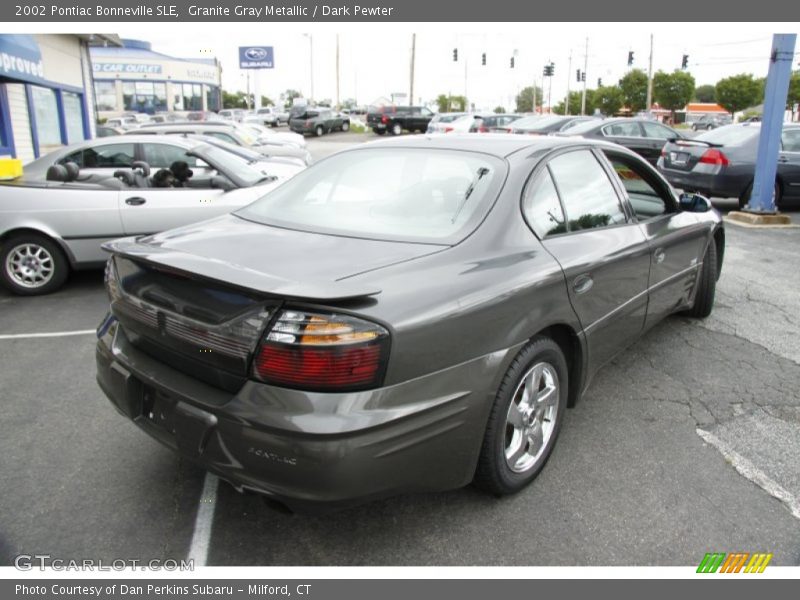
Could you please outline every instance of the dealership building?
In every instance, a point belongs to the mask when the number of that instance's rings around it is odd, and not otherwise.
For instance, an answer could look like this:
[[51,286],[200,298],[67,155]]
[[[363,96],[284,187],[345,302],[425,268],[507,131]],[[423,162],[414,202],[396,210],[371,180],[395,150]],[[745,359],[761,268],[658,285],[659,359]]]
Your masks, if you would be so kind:
[[74,35],[60,34],[0,34],[0,158],[18,158],[24,163],[64,145],[93,137],[95,132],[94,101],[92,90],[92,73],[89,46],[98,43],[111,46],[122,43],[117,36],[93,34]]
[[94,91],[98,118],[115,117],[127,112],[141,112],[151,114],[159,112],[214,111],[221,109],[221,66],[215,58],[198,58],[188,59],[173,57],[153,51],[150,42],[137,40],[123,39],[120,46],[92,46],[91,57],[94,79]]

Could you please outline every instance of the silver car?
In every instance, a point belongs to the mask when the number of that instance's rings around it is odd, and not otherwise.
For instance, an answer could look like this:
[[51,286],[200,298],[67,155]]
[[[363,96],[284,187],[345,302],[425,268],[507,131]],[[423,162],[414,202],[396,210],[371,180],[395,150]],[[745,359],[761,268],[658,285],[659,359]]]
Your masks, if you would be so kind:
[[[71,270],[102,266],[106,257],[100,246],[105,242],[122,236],[148,234],[222,215],[247,204],[262,196],[285,179],[274,175],[267,175],[241,158],[218,147],[195,140],[161,136],[116,136],[68,146],[28,164],[22,177],[0,184],[0,280],[12,292],[23,295],[37,295],[55,291],[65,282]],[[158,187],[165,180],[171,180],[169,187]]]

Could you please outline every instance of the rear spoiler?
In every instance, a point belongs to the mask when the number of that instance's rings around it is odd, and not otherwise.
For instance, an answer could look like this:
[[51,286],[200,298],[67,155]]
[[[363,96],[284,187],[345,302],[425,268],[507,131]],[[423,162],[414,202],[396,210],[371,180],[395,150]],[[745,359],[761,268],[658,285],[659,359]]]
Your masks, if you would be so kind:
[[286,279],[258,271],[239,265],[215,259],[182,252],[167,248],[146,244],[139,241],[144,235],[119,239],[105,243],[101,246],[105,251],[141,262],[174,269],[189,275],[197,275],[227,285],[276,296],[327,302],[349,300],[373,296],[381,293],[381,288],[352,282],[330,281],[303,282]]
[[686,138],[673,137],[666,140],[670,143],[674,143],[680,145],[693,146],[697,146],[702,145],[702,146],[718,148],[720,147],[724,147],[724,145],[706,141]]

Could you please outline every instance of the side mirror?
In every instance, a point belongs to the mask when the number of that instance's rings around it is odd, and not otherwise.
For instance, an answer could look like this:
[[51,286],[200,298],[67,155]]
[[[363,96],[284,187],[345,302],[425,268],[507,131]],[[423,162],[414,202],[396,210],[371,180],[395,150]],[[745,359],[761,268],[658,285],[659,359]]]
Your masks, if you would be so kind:
[[212,189],[221,189],[226,192],[231,190],[236,187],[231,180],[224,176],[220,175],[216,175],[211,177],[210,181],[210,185]]
[[694,193],[682,193],[679,198],[679,205],[682,211],[701,213],[711,211],[713,207],[709,199],[702,195]]

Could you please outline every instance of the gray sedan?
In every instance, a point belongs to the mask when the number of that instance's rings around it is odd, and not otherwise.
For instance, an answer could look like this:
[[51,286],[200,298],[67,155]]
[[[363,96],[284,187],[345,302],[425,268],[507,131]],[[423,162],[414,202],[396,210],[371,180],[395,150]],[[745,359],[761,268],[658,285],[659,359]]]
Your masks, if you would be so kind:
[[98,329],[98,383],[118,410],[151,436],[232,483],[236,489],[258,491],[298,509],[342,505],[402,492],[452,489],[473,482],[495,495],[518,492],[538,475],[551,455],[567,408],[578,402],[597,370],[666,316],[679,311],[699,319],[711,313],[725,245],[721,218],[702,195],[676,196],[667,182],[639,156],[616,145],[589,140],[485,134],[404,138],[361,146],[322,160],[254,203],[222,218],[144,238],[122,238],[105,246],[112,254],[106,271],[111,308]]
[[[750,199],[755,173],[760,128],[760,123],[747,123],[720,127],[704,133],[691,140],[670,140],[664,147],[658,162],[659,171],[676,187],[722,198],[739,198],[739,207],[744,207]],[[796,124],[786,124],[783,129],[773,193],[774,203],[779,206],[784,199],[800,199],[800,127]]]
[[[258,198],[286,178],[268,175],[244,160],[222,149],[194,140],[147,136],[117,136],[68,146],[26,165],[22,177],[0,185],[0,281],[13,292],[25,295],[49,293],[59,288],[66,280],[70,270],[101,266],[106,259],[100,245],[104,242],[125,235],[152,233],[227,213]],[[173,185],[160,188],[155,176],[160,172],[173,176]],[[170,167],[177,164],[189,168],[185,173],[173,173]],[[186,177],[184,181],[177,181],[178,175]]]

